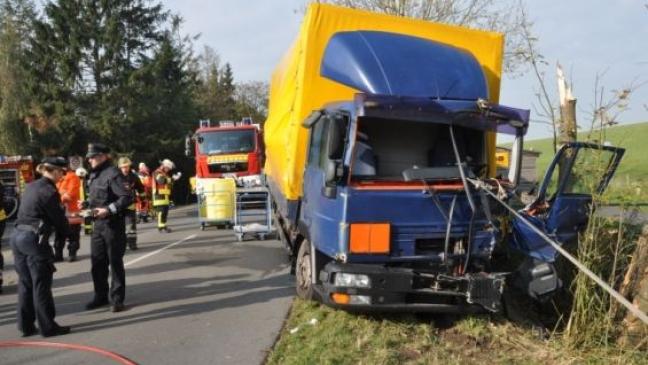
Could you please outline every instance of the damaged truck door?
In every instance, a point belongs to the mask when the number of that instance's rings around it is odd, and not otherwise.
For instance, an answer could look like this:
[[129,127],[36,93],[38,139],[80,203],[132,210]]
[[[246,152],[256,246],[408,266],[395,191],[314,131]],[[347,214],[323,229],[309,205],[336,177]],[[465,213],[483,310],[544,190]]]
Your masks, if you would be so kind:
[[[563,145],[554,157],[546,172],[535,200],[519,213],[546,234],[562,244],[574,244],[578,242],[578,235],[583,232],[593,211],[592,197],[603,193],[614,174],[625,151],[621,148],[581,142],[576,142]],[[553,264],[558,252],[536,233],[523,223],[518,217],[513,222],[513,233],[512,246],[528,257],[519,270],[520,282],[531,297],[541,299],[553,293],[561,284]]]

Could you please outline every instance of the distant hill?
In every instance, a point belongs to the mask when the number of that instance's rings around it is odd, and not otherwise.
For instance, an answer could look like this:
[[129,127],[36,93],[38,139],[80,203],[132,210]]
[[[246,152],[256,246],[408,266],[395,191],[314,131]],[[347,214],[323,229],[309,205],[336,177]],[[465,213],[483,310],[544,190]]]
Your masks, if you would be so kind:
[[[639,201],[648,202],[648,122],[632,124],[615,126],[607,129],[603,140],[609,142],[614,146],[622,147],[627,150],[613,180],[613,184],[617,191],[615,195],[622,193],[628,195],[629,201]],[[547,166],[553,158],[552,138],[525,141],[525,149],[530,149],[541,152],[537,162],[539,180],[543,177]],[[579,132],[578,140],[586,140],[588,132]]]

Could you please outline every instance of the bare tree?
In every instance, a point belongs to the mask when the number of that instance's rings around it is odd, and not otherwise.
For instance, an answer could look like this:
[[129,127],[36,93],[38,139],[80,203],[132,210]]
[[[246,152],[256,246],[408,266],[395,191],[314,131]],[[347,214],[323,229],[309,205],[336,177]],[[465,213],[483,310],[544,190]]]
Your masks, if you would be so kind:
[[598,143],[604,143],[606,136],[606,128],[620,123],[620,116],[629,109],[630,100],[633,93],[639,88],[646,84],[646,82],[640,82],[636,79],[618,89],[614,89],[607,91],[602,82],[605,72],[596,75],[594,87],[594,102],[591,106],[591,111],[586,113],[591,116],[587,140]]
[[523,17],[524,3],[516,0],[381,0],[313,0],[308,2],[329,3],[348,7],[401,16],[417,18],[432,21],[501,32],[506,35],[505,60],[504,69],[508,74],[524,73],[524,67],[529,57],[524,36],[524,26],[529,30],[531,25],[523,23],[527,20]]
[[240,83],[236,84],[235,94],[234,97],[237,102],[238,113],[242,116],[252,117],[256,122],[263,122],[267,116],[269,86],[267,82],[255,81],[250,81],[248,82]]

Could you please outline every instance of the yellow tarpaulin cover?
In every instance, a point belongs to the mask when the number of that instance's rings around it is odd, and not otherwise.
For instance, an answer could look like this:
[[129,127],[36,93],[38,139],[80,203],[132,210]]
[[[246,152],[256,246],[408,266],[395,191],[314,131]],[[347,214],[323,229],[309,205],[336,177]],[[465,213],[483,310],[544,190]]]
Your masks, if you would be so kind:
[[[358,91],[320,76],[320,64],[327,42],[336,32],[361,30],[390,32],[414,36],[450,45],[471,52],[482,66],[488,84],[490,101],[496,103],[499,97],[503,44],[503,36],[498,33],[488,32],[413,19],[379,14],[322,4],[310,4],[302,24],[299,35],[274,71],[270,84],[269,114],[265,124],[266,162],[265,171],[268,176],[281,190],[286,199],[293,200],[301,198],[304,167],[307,156],[308,130],[301,126],[302,121],[313,111],[332,101],[351,100]],[[495,172],[495,135],[490,135],[487,143],[490,174]]]

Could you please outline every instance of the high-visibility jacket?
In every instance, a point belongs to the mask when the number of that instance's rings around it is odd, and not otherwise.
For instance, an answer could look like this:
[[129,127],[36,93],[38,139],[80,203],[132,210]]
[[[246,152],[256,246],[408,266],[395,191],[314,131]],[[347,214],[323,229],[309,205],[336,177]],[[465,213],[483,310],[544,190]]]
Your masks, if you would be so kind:
[[72,215],[80,211],[79,205],[80,197],[81,182],[79,177],[72,171],[68,171],[64,177],[57,183],[57,188],[61,197],[61,201],[65,207],[68,215]]
[[153,201],[153,206],[164,206],[170,204],[170,199],[172,184],[172,180],[170,176],[160,168],[153,173],[152,185]]
[[68,171],[64,177],[57,183],[57,189],[61,198],[61,202],[65,208],[69,224],[75,225],[78,224],[82,224],[83,219],[77,215],[80,210],[79,206],[81,185],[81,181],[74,171]]

